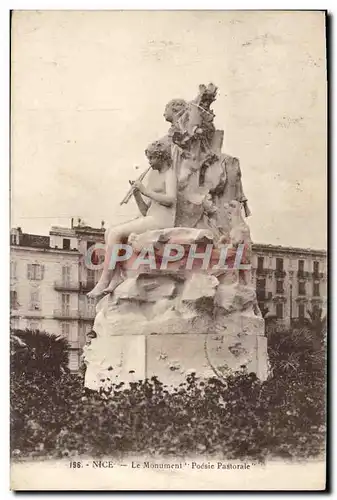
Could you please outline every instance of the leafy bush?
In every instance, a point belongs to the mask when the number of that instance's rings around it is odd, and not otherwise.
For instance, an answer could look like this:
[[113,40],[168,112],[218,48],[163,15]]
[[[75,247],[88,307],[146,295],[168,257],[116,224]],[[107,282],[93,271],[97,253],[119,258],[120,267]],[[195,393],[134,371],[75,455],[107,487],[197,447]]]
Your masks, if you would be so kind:
[[88,455],[96,457],[123,453],[173,455],[220,455],[228,459],[247,459],[262,460],[271,456],[289,458],[318,456],[324,449],[325,414],[324,407],[325,377],[324,359],[313,344],[307,331],[283,332],[280,337],[275,330],[270,336],[270,357],[272,376],[265,382],[260,382],[254,374],[236,373],[223,381],[214,377],[205,381],[198,380],[193,373],[177,388],[170,390],[155,377],[126,386],[122,383],[116,386],[111,398],[103,400],[98,393],[84,389],[82,377],[72,375],[65,371],[57,377],[44,370],[13,370],[11,389],[11,448],[14,456],[67,456]]

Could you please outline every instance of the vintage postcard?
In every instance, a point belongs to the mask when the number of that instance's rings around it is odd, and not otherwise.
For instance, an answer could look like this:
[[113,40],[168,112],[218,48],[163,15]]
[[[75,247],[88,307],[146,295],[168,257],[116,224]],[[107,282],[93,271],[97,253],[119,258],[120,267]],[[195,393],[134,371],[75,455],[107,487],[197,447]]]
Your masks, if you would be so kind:
[[12,490],[185,490],[262,491],[266,490],[323,491],[326,487],[327,206],[327,106],[326,13],[322,11],[12,11],[11,15],[11,222],[10,245],[11,484]]

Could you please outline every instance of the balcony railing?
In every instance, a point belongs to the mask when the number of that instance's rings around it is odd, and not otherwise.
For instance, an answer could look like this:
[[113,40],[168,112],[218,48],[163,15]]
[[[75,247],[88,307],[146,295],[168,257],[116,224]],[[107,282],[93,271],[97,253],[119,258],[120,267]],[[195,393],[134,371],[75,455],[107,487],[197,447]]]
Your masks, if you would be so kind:
[[281,303],[285,303],[287,302],[287,298],[285,294],[275,294],[273,297],[273,302],[278,303],[283,302]]
[[79,319],[79,313],[77,310],[63,309],[56,309],[53,311],[53,315],[55,319]]
[[16,309],[11,309],[10,312],[10,317],[17,318],[15,317],[20,317],[30,319],[38,318],[39,319],[43,318],[47,315],[40,310],[36,310]]
[[88,321],[93,321],[95,318],[96,314],[95,310],[87,310],[85,311],[80,311],[79,316],[81,320]]
[[299,270],[298,272],[297,270],[297,277],[300,278],[304,279],[306,278],[310,278],[312,275],[313,274],[307,271],[303,271]]
[[257,296],[257,300],[260,302],[267,301],[272,299],[272,294],[271,292],[267,292],[262,290],[256,292]]
[[295,301],[296,299],[296,302],[306,302],[308,301],[308,297],[304,294],[300,294],[296,297]]
[[84,292],[87,292],[92,290],[95,286],[98,280],[96,281],[91,280],[89,281],[85,281],[80,283],[80,290]]
[[276,277],[280,278],[284,278],[286,275],[286,271],[278,269],[275,269],[274,272]]
[[41,316],[43,316],[41,309],[30,309],[21,315],[27,318],[41,318]]
[[74,341],[72,340],[68,340],[69,345],[70,349],[77,349],[81,348],[80,341],[78,340]]
[[55,309],[53,312],[53,317],[56,319],[73,319],[78,320],[91,321],[95,319],[96,314],[95,309],[91,309],[82,311],[66,309]]
[[262,276],[266,276],[270,271],[271,270],[261,268],[257,268],[256,270],[256,274]]
[[93,281],[93,280],[78,282],[59,280],[54,282],[54,289],[58,291],[72,291],[76,292],[80,291],[85,292],[91,291],[95,286],[98,280],[97,278],[97,281]]
[[317,280],[325,278],[324,277],[324,273],[322,272],[313,272],[312,275],[313,279]]
[[79,291],[80,289],[80,285],[81,284],[70,281],[63,280],[59,280],[54,282],[54,289],[58,291]]

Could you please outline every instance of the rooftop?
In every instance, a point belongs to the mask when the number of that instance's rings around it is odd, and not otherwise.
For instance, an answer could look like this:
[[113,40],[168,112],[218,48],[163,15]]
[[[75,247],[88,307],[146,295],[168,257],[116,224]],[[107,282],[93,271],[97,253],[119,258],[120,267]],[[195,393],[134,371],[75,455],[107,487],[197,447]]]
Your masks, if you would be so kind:
[[26,233],[21,233],[20,238],[20,246],[32,247],[39,248],[50,248],[50,238],[49,236],[45,236]]
[[303,248],[297,247],[286,246],[269,244],[257,243],[253,243],[252,248],[253,246],[253,251],[262,252],[269,252],[285,254],[298,254],[315,255],[325,257],[327,256],[327,251],[322,249]]
[[[270,244],[258,243],[252,243],[253,251],[264,253],[272,252],[270,253],[305,255],[310,255],[323,257],[327,257],[327,251],[322,249],[303,248]],[[101,239],[105,231],[105,227],[95,228],[88,225],[80,224],[69,228],[58,226],[51,226],[50,235],[62,235],[75,237],[79,235],[84,236],[97,236]],[[22,233],[21,228],[13,228],[11,234],[17,233],[19,241],[18,245],[20,246],[49,249],[50,247],[50,236],[38,235],[26,233]]]

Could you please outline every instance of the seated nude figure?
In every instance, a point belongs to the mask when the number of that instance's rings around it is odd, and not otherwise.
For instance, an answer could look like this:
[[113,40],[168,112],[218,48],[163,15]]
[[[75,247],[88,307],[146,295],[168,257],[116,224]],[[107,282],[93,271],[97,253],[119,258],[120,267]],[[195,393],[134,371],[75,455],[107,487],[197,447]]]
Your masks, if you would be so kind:
[[[134,197],[142,216],[123,224],[107,229],[105,234],[106,250],[103,271],[98,283],[92,291],[87,296],[96,298],[104,294],[113,292],[118,285],[123,281],[121,268],[119,264],[112,270],[110,266],[113,248],[115,244],[126,243],[128,238],[131,233],[140,234],[146,231],[168,228],[174,226],[177,191],[177,182],[175,174],[172,168],[171,153],[171,148],[169,140],[166,137],[149,145],[145,152],[152,169],[149,174],[148,185],[145,187],[141,182],[137,181],[133,182],[134,192]],[[150,200],[149,204],[143,199],[142,195]]]

